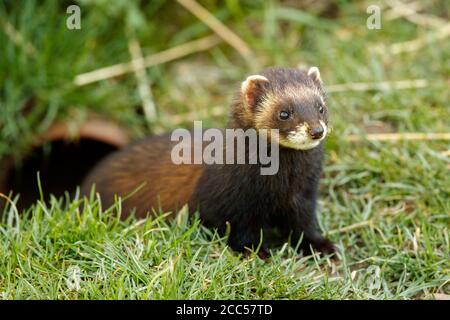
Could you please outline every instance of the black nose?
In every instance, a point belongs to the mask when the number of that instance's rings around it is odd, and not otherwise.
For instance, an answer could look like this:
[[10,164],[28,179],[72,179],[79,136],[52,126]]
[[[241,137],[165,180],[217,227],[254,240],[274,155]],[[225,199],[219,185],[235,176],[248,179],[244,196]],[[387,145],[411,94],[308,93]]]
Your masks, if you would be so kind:
[[324,130],[322,126],[320,124],[319,126],[315,127],[310,130],[310,134],[313,140],[314,139],[319,139],[323,136]]

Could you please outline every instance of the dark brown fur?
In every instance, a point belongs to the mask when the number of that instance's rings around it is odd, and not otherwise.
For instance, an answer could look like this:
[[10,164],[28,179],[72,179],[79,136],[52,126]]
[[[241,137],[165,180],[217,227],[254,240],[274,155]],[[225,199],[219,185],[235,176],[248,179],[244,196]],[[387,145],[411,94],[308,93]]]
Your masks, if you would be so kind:
[[176,143],[170,141],[170,135],[152,136],[131,145],[122,150],[111,155],[97,165],[84,181],[81,189],[83,194],[88,195],[92,187],[95,183],[95,190],[100,193],[103,205],[112,205],[116,195],[127,199],[122,203],[123,217],[128,216],[134,208],[136,216],[140,218],[146,217],[152,209],[175,212],[188,202],[202,172],[202,165],[174,165],[171,159],[171,150]]
[[[266,176],[260,174],[260,164],[174,165],[170,156],[174,142],[170,142],[170,135],[157,137],[150,137],[127,148],[113,155],[97,166],[84,183],[82,189],[86,195],[94,182],[104,204],[109,205],[113,203],[115,194],[125,196],[143,184],[139,191],[124,202],[123,207],[125,215],[135,208],[138,217],[145,217],[152,208],[173,212],[188,202],[191,211],[199,210],[201,219],[206,225],[218,229],[223,235],[228,222],[230,226],[229,245],[240,252],[246,248],[256,248],[260,242],[261,232],[276,229],[285,241],[290,237],[295,246],[303,235],[301,247],[309,251],[310,246],[321,252],[330,253],[335,251],[333,244],[328,240],[322,237],[317,227],[315,209],[323,158],[323,145],[304,151],[281,147],[279,172],[274,175]],[[273,68],[265,70],[261,75],[269,79],[268,83],[256,83],[251,89],[251,105],[246,103],[241,91],[237,94],[231,106],[228,128],[256,129],[269,128],[280,130],[280,138],[283,138],[300,123],[306,122],[312,127],[320,121],[328,122],[327,110],[321,115],[317,110],[317,105],[324,102],[324,95],[320,82],[316,81],[300,70],[283,68]],[[293,117],[288,122],[278,119],[279,111],[287,108]],[[262,250],[266,249],[267,242],[262,241]],[[288,86],[291,94],[286,94]],[[246,149],[247,154],[253,151]]]

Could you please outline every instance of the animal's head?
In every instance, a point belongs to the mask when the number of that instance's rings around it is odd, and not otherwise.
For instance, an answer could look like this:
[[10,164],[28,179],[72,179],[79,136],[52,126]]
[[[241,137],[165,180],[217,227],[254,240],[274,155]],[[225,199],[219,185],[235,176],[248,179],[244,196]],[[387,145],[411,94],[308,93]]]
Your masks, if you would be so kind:
[[268,68],[260,74],[250,76],[241,84],[240,101],[240,108],[238,117],[244,118],[248,125],[258,129],[279,129],[278,143],[282,146],[300,150],[307,150],[318,146],[328,133],[328,111],[319,70],[317,67],[311,67],[307,72],[298,69],[280,68]]

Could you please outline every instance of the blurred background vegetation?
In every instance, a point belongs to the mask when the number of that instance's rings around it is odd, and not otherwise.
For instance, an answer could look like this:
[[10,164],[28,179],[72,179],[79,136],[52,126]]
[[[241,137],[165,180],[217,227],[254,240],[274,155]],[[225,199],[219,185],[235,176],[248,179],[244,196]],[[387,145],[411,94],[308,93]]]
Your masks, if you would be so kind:
[[[209,12],[240,37],[250,53],[242,54],[177,1],[154,0],[150,1],[129,0],[25,1],[3,0],[0,5],[0,173],[7,180],[8,170],[14,170],[13,178],[37,192],[36,172],[58,146],[55,142],[36,143],[56,121],[65,123],[73,135],[75,143],[62,143],[64,148],[76,148],[79,128],[94,114],[118,124],[132,139],[168,131],[177,127],[191,127],[193,120],[204,120],[204,127],[224,127],[227,117],[227,107],[236,88],[245,76],[269,66],[278,65],[294,67],[315,65],[320,68],[323,80],[329,91],[329,104],[333,131],[327,142],[327,162],[322,187],[321,224],[327,230],[335,230],[342,247],[348,249],[355,266],[369,256],[386,272],[387,288],[398,286],[397,295],[411,297],[428,288],[440,293],[448,286],[450,265],[448,232],[450,207],[449,142],[439,139],[429,141],[353,142],[347,138],[352,135],[364,136],[371,133],[449,133],[450,70],[449,1],[403,1],[382,1],[308,0],[253,1],[247,0],[197,1]],[[78,75],[132,60],[132,45],[137,43],[145,57],[185,44],[192,49],[191,41],[205,38],[207,48],[146,68],[148,85],[157,114],[156,119],[146,115],[139,86],[142,81],[133,71],[82,86],[75,81]],[[69,154],[75,161],[70,163],[67,158],[56,158],[52,164],[59,163],[64,167],[57,174],[64,176],[73,170],[81,178],[84,169],[71,168],[87,160],[101,144]],[[67,7],[76,3],[81,9],[81,30],[69,30],[66,25]],[[347,234],[342,228],[365,222],[393,212],[394,216],[380,222],[377,229],[369,228]],[[368,5],[378,5],[381,9],[381,29],[369,30],[366,25]],[[23,164],[34,154],[36,158],[30,170],[21,175]],[[417,230],[427,233],[427,238],[411,240]],[[369,88],[359,89],[354,83],[370,83]],[[41,182],[45,193],[49,192],[44,177]],[[117,147],[102,149],[103,155]],[[398,81],[403,81],[404,88],[398,88]],[[423,252],[412,245],[415,240]],[[388,81],[388,87],[376,85]]]
[[[368,2],[336,1],[205,1],[200,3],[247,42],[254,55],[252,67],[224,41],[204,52],[197,53],[147,69],[158,114],[157,124],[150,126],[142,115],[142,103],[139,96],[136,77],[132,73],[79,87],[73,81],[77,75],[111,65],[130,61],[129,40],[134,37],[138,40],[145,56],[153,54],[190,41],[214,34],[204,23],[175,1],[95,1],[83,0],[75,3],[81,7],[81,30],[69,30],[66,25],[68,1],[26,1],[20,3],[6,0],[0,4],[0,17],[3,29],[10,23],[27,45],[17,45],[9,33],[1,32],[1,78],[0,157],[23,154],[35,135],[43,133],[56,118],[75,123],[83,120],[90,110],[118,120],[138,136],[180,125],[181,117],[175,117],[176,121],[171,121],[171,116],[191,111],[197,112],[212,109],[216,106],[226,107],[237,84],[245,75],[265,67],[275,65],[295,66],[302,64],[320,66],[325,84],[424,78],[430,81],[430,88],[412,91],[374,92],[369,96],[365,93],[340,93],[330,99],[336,125],[340,126],[340,133],[356,132],[369,120],[387,121],[394,131],[444,131],[445,108],[433,107],[448,98],[449,52],[449,40],[436,41],[413,53],[393,55],[384,50],[375,51],[377,45],[388,45],[422,36],[433,31],[401,19],[383,20],[381,30],[368,30],[366,24]],[[449,5],[447,1],[424,1],[422,5],[423,10],[444,20],[448,19]],[[212,126],[223,126],[225,117],[203,117]],[[379,2],[380,8],[390,9],[384,2]],[[382,108],[387,98],[390,108]],[[338,120],[345,115],[346,122]],[[433,120],[433,128],[428,127]]]

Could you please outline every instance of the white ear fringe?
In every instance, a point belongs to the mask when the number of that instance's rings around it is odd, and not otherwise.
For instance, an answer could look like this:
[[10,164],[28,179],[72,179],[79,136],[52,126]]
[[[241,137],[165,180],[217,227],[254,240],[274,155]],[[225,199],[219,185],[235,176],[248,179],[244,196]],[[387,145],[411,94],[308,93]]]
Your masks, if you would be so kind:
[[314,80],[321,82],[321,78],[319,69],[316,67],[314,66],[309,69],[307,74]]
[[248,76],[245,81],[242,82],[241,86],[241,90],[242,92],[246,92],[250,84],[255,81],[260,81],[269,82],[269,81],[266,77],[259,75],[250,75],[252,76]]

